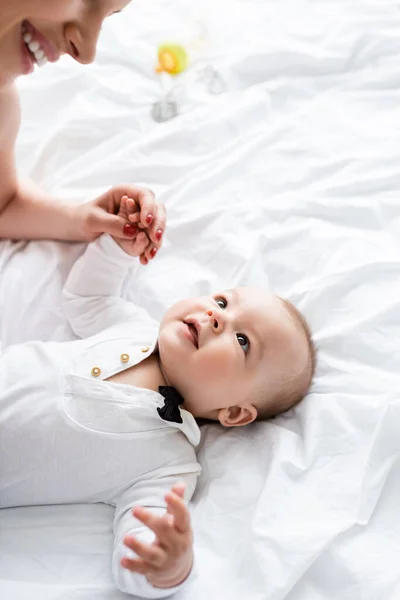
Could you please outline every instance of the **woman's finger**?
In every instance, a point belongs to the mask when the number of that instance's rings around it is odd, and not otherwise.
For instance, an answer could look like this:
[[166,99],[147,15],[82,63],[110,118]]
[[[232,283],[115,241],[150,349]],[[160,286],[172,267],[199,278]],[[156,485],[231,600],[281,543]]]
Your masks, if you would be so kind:
[[154,246],[152,242],[147,239],[148,243],[146,247],[143,251],[140,257],[140,260],[141,264],[146,265],[157,255],[158,249],[158,248]]
[[166,209],[164,205],[158,203],[155,217],[152,224],[150,225],[148,233],[150,239],[153,243],[156,248],[160,248],[162,244],[163,238],[164,233],[166,228]]
[[149,261],[155,258],[157,254],[158,250],[158,249],[152,242],[148,244],[148,246],[144,252],[144,257]]
[[140,256],[140,260],[141,264],[146,265],[150,262],[151,258],[151,256],[150,251],[152,247],[152,243],[147,239],[147,245]]
[[95,208],[90,216],[88,220],[88,227],[91,232],[96,233],[107,233],[114,237],[125,239],[132,239],[136,233],[135,229],[131,225],[128,229],[127,225],[130,225],[125,219],[117,215],[110,214],[100,208]]

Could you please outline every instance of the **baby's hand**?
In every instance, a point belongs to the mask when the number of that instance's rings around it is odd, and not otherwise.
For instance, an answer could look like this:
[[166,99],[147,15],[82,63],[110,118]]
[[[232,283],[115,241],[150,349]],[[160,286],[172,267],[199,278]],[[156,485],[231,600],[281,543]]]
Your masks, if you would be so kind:
[[123,239],[113,236],[115,241],[120,245],[123,250],[132,256],[140,256],[140,262],[145,265],[150,260],[154,258],[162,244],[162,237],[165,229],[166,213],[164,206],[155,202],[155,200],[149,211],[149,206],[141,206],[139,202],[123,194],[120,204],[117,216],[124,219],[126,223],[124,227],[124,234],[131,236],[131,239]]
[[167,511],[161,518],[150,511],[141,507],[134,507],[133,512],[134,516],[154,532],[157,537],[151,545],[140,541],[131,535],[127,535],[124,540],[125,545],[131,549],[138,555],[137,559],[122,558],[121,565],[131,571],[143,574],[153,586],[164,588],[173,587],[183,582],[187,577],[192,567],[193,559],[193,537],[189,513],[184,501],[185,484],[175,484],[166,495]]

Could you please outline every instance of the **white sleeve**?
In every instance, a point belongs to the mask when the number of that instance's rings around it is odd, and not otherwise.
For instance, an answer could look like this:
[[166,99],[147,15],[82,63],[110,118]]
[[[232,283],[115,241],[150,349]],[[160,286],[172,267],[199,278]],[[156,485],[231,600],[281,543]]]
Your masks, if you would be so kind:
[[89,244],[85,252],[72,267],[63,290],[63,304],[65,313],[71,327],[76,335],[82,338],[86,338],[96,334],[111,326],[124,322],[144,318],[147,311],[120,297],[123,283],[133,265],[133,261],[138,260],[125,253],[115,241],[108,234],[103,234],[95,241]]
[[136,505],[144,506],[159,515],[164,514],[166,508],[164,496],[174,483],[183,481],[186,485],[185,500],[188,502],[193,494],[200,468],[197,462],[192,465],[188,465],[190,472],[164,476],[138,482],[123,494],[116,504],[116,511],[114,521],[114,546],[112,560],[112,569],[115,582],[118,588],[123,592],[151,599],[167,597],[177,592],[195,576],[193,566],[189,575],[184,582],[174,587],[166,588],[158,588],[149,583],[144,575],[133,573],[119,565],[123,556],[134,558],[138,556],[131,550],[127,548],[123,542],[124,536],[130,533],[142,541],[150,543],[154,540],[154,533],[133,517],[132,508]]

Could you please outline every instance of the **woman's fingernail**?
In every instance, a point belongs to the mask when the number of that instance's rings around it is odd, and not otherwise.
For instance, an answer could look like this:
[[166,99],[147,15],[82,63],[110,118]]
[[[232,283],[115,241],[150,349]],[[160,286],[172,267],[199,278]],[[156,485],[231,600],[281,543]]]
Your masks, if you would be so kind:
[[149,225],[153,220],[153,216],[151,213],[147,215],[146,219],[146,223]]
[[133,237],[137,232],[137,227],[130,224],[131,223],[126,223],[123,228],[123,233],[128,236]]
[[153,258],[154,258],[157,252],[157,248],[155,247],[153,247],[150,253],[152,259]]
[[156,238],[159,242],[161,240],[163,233],[164,232],[160,229],[161,230],[157,230],[156,234]]

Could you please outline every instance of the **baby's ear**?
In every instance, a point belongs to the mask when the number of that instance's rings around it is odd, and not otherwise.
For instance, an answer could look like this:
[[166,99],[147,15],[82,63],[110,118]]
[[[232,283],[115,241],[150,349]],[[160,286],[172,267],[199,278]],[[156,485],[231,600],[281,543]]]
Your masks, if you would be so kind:
[[221,424],[226,427],[241,426],[246,425],[254,421],[257,417],[257,409],[252,403],[247,403],[237,406],[233,406],[226,408],[220,409],[218,415],[218,419]]

